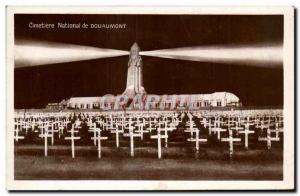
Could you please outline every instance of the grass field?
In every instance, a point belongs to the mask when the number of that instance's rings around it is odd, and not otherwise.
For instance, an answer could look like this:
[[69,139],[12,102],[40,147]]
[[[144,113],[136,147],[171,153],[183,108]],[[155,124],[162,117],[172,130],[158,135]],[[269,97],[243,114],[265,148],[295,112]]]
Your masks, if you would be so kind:
[[135,148],[135,158],[129,157],[129,148],[125,147],[117,148],[108,146],[102,148],[102,158],[98,160],[96,147],[92,146],[76,146],[76,157],[72,160],[71,155],[70,146],[60,145],[49,146],[48,157],[43,157],[43,145],[15,145],[15,179],[18,180],[114,180],[281,180],[283,177],[282,149],[276,147],[269,151],[263,148],[246,150],[241,146],[236,147],[233,160],[228,160],[228,153],[226,149],[219,147],[212,148],[212,147],[201,146],[201,150],[198,154],[191,147],[178,147],[162,148],[163,159],[157,159],[157,150],[155,146]]

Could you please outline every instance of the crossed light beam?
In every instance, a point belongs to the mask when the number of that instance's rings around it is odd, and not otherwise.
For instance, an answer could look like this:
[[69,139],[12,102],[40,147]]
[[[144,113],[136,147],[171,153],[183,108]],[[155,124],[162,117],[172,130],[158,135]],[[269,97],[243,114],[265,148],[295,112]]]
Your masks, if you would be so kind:
[[129,55],[128,51],[117,50],[111,49],[106,49],[94,47],[77,45],[47,42],[28,41],[24,41],[16,44],[14,49],[15,59],[15,68],[22,67],[43,65],[48,64],[52,64],[77,61],[97,59],[104,58],[121,56],[125,55]]
[[[140,55],[164,58],[186,60],[193,61],[232,64],[240,64],[244,65],[274,68],[278,68],[283,67],[282,63],[283,61],[282,44],[266,44],[264,45],[250,45],[228,46],[206,46],[186,47],[169,49],[165,49],[149,51],[144,51],[140,52]],[[101,48],[68,44],[44,42],[39,42],[28,41],[15,44],[15,68],[29,66],[34,66],[67,62],[71,62],[120,56],[129,55],[128,51]]]
[[283,58],[282,51],[282,45],[278,44],[271,45],[258,45],[222,46],[184,47],[180,48],[168,49],[140,52],[141,55],[173,59],[188,60],[192,61],[207,62],[219,63],[232,64],[239,64],[253,66],[274,67],[282,67]]

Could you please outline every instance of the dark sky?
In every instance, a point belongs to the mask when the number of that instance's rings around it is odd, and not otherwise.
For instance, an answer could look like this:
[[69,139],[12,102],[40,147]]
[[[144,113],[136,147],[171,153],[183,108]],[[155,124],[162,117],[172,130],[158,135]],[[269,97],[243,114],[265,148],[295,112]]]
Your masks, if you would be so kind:
[[[28,40],[49,41],[123,50],[129,50],[134,41],[138,43],[142,51],[170,48],[192,46],[268,44],[283,42],[283,16],[261,16],[197,15],[109,15],[40,15],[16,14],[15,19],[15,41]],[[226,91],[234,93],[240,98],[244,105],[253,106],[283,106],[283,69],[278,68],[274,69],[241,65],[234,65],[176,60],[143,56],[143,66],[144,86],[147,92],[153,94],[190,94],[211,93],[219,91]],[[49,102],[58,102],[65,98],[73,96],[101,96],[109,93],[114,94],[120,94],[125,90],[128,56],[110,58],[21,68],[15,69],[15,108],[34,108],[43,107]],[[27,26],[30,21],[37,23],[43,22],[54,23],[60,22],[79,23],[127,23],[127,29],[81,29],[31,29]]]

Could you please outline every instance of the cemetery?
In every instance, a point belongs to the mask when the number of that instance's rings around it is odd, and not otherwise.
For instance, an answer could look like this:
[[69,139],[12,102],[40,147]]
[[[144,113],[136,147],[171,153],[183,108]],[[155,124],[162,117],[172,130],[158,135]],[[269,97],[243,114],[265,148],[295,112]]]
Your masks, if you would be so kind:
[[100,97],[71,97],[64,99],[59,103],[50,103],[43,109],[15,110],[14,127],[14,147],[15,179],[20,180],[65,180],[69,179],[120,180],[283,180],[283,132],[284,128],[283,109],[274,107],[244,107],[240,99],[235,94],[228,92],[216,92],[205,94],[185,94],[159,95],[147,93],[144,87],[142,71],[143,65],[139,46],[135,42],[130,50],[128,65],[126,88],[121,95],[114,95],[110,94]]
[[51,112],[47,111],[33,112],[15,111],[14,128],[15,158],[15,179],[22,179],[111,179],[178,180],[182,179],[201,180],[228,180],[232,179],[253,180],[278,180],[283,178],[282,164],[283,158],[283,115],[281,109],[258,109],[254,110],[202,110],[190,111],[186,110],[168,111],[108,111],[104,112],[94,111],[69,111]]
[[[95,7],[92,12],[87,8],[66,12],[59,10],[36,12],[18,12],[12,14],[15,8],[8,12],[12,25],[7,57],[7,111],[6,130],[7,188],[14,189],[92,190],[127,190],[131,189],[146,190],[264,190],[294,189],[294,127],[293,50],[292,21],[293,12],[291,8],[277,9],[273,11],[234,9],[228,13],[214,8],[207,12],[203,9],[193,8],[189,11],[164,10],[124,12],[115,7],[111,13]],[[50,24],[59,24],[59,28],[51,31]],[[84,25],[79,29],[75,26],[79,23]]]

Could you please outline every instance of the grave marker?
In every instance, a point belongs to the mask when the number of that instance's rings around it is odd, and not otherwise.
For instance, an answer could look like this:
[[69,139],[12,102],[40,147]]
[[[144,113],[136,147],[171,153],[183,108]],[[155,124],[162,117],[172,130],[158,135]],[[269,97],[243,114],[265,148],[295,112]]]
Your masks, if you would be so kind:
[[245,136],[244,135],[245,139],[245,148],[248,149],[248,135],[251,134],[256,133],[254,131],[249,129],[249,124],[247,124],[246,123],[245,128],[244,130],[239,130],[240,135],[241,134],[244,134]]
[[231,128],[230,130],[229,128],[229,137],[227,138],[222,138],[221,141],[224,142],[228,142],[229,144],[229,151],[230,159],[232,159],[233,155],[233,150],[234,142],[241,142],[241,138],[234,138],[232,132]]
[[97,133],[97,136],[92,137],[92,139],[97,140],[98,152],[98,157],[100,160],[101,156],[101,140],[106,140],[109,138],[107,137],[101,137],[101,129],[97,128],[96,128],[95,132]]
[[207,142],[207,139],[205,138],[200,138],[199,136],[200,130],[196,128],[197,129],[192,130],[196,133],[195,138],[188,138],[188,141],[193,142],[197,143],[196,144],[196,151],[199,151],[199,143],[202,142]]
[[[111,133],[115,133],[116,137],[116,146],[118,149],[119,145],[119,133],[124,133],[123,125],[118,124],[117,127],[117,129],[116,129],[112,131],[111,132]],[[121,128],[120,130],[119,128],[120,126]]]
[[52,136],[51,134],[50,136],[47,128],[44,132],[39,135],[39,136],[44,138],[44,156],[47,157],[48,153],[47,154],[48,148],[48,138],[51,138]]
[[157,139],[158,145],[158,159],[161,159],[161,153],[162,155],[161,150],[161,139],[165,139],[169,136],[167,135],[162,135],[160,134],[161,130],[162,129],[158,128],[157,133],[157,135],[153,135],[152,134],[151,139]]
[[123,136],[128,137],[130,137],[130,153],[131,157],[134,157],[134,137],[140,137],[140,134],[138,134],[134,133],[133,128],[131,125],[129,128],[129,133],[124,133]]
[[267,136],[265,137],[260,137],[259,136],[258,141],[266,141],[267,143],[267,147],[269,151],[271,148],[272,141],[280,141],[280,138],[278,137],[271,137],[271,131],[268,127],[267,132]]
[[69,137],[65,137],[65,140],[71,140],[71,146],[72,154],[72,158],[75,158],[75,140],[77,140],[81,138],[78,136],[74,136],[74,135],[76,131],[74,129],[74,125],[73,123],[71,130],[69,131],[71,134],[71,136]]
[[14,140],[18,142],[20,138],[21,139],[24,139],[24,136],[20,136],[19,134],[19,130],[17,127],[14,131]]

